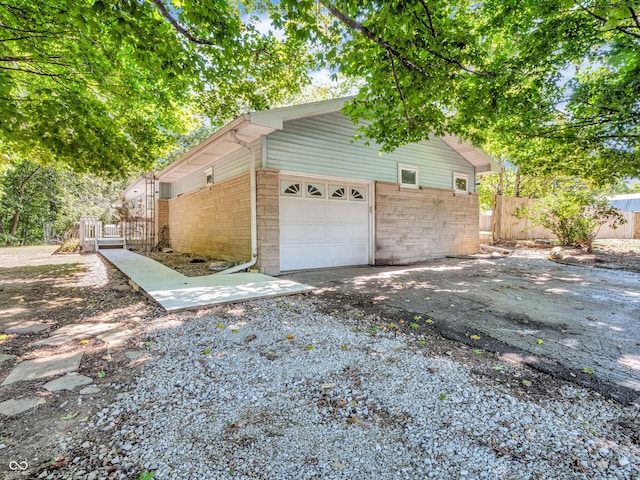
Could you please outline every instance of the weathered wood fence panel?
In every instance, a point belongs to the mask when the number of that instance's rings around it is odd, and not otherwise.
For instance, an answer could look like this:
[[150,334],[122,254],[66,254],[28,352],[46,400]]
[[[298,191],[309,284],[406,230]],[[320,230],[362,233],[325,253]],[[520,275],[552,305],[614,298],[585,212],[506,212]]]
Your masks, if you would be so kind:
[[531,210],[537,201],[534,199],[497,195],[495,203],[496,207],[494,213],[496,215],[495,238],[501,240],[549,239],[555,237],[550,231],[540,226],[532,227],[532,223],[524,214],[527,210]]
[[[495,217],[495,240],[504,240],[548,239],[556,237],[548,230],[538,226],[531,229],[531,222],[523,213],[532,209],[537,204],[537,199],[501,196],[496,196],[494,213]],[[626,223],[614,229],[608,224],[603,225],[599,230],[596,239],[625,239],[640,238],[640,212],[618,212],[625,218]],[[480,215],[480,230],[491,231],[493,219],[491,215]]]

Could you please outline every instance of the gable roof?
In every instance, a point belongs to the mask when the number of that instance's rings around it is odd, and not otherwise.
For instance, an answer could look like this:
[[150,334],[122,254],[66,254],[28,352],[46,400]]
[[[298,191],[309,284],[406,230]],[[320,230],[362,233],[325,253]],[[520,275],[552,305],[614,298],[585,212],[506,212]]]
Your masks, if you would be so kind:
[[[217,159],[240,149],[244,148],[232,138],[232,131],[244,142],[251,143],[276,130],[282,130],[286,121],[326,114],[339,111],[343,108],[345,103],[353,97],[340,98],[247,113],[236,118],[225,125],[205,140],[185,153],[177,160],[156,173],[156,178],[161,182],[170,183],[211,164]],[[441,138],[447,145],[474,166],[478,174],[495,172],[499,171],[497,164],[488,154],[457,137],[451,134]],[[125,192],[132,193],[134,189],[135,182]]]

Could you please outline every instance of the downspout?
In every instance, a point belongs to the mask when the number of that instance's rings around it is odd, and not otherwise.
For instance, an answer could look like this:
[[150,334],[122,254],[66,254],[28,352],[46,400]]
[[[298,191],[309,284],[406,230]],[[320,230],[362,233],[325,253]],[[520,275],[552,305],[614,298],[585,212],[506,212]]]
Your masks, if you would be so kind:
[[251,248],[251,259],[247,262],[229,268],[217,273],[224,274],[235,273],[249,268],[255,265],[258,257],[257,238],[257,219],[256,166],[256,153],[246,141],[242,140],[237,137],[236,129],[230,131],[231,139],[246,149],[250,151],[250,161],[249,165],[250,171],[250,196]]

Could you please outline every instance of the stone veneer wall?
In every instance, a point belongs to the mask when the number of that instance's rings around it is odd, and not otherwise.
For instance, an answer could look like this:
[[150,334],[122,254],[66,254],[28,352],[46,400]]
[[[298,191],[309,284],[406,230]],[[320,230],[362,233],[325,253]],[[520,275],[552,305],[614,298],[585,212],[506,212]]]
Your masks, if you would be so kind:
[[258,260],[257,265],[261,273],[272,275],[276,275],[280,273],[280,248],[279,241],[280,237],[279,220],[279,170],[264,168],[257,170],[257,216],[258,238]]
[[453,190],[429,188],[412,189],[402,188],[397,184],[376,181],[376,246],[376,264],[405,264],[452,254],[468,254],[477,253],[479,246],[479,210],[477,194],[455,194]]
[[250,192],[249,173],[236,177],[169,200],[169,222],[171,247],[177,252],[212,255],[228,261],[248,261],[251,256],[250,233]]

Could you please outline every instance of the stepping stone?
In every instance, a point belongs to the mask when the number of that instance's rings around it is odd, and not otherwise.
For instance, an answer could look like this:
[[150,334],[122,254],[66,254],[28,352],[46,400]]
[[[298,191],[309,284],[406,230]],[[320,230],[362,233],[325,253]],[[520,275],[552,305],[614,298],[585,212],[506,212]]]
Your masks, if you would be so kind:
[[27,397],[29,398],[13,399],[7,400],[0,403],[0,414],[10,417],[18,415],[47,402],[43,398],[37,397]]
[[133,333],[131,330],[125,329],[117,329],[102,334],[97,336],[96,338],[101,341],[113,347],[122,345],[126,342],[132,337]]
[[48,382],[43,385],[43,388],[51,392],[55,392],[65,390],[73,390],[77,387],[89,384],[93,382],[93,379],[85,376],[74,373],[72,373]]
[[17,358],[17,356],[16,355],[6,354],[0,354],[0,363],[5,362],[3,361],[11,360]]
[[63,335],[67,336],[85,338],[88,336],[94,336],[125,326],[121,323],[86,323],[84,324],[74,324],[65,326],[51,332],[50,336],[54,336]]
[[41,332],[50,328],[51,324],[46,324],[30,321],[25,322],[14,322],[10,323],[8,327],[5,328],[4,333],[11,334],[36,334]]
[[100,388],[95,386],[90,386],[92,387],[87,387],[79,391],[81,392],[78,392],[82,395],[87,395],[99,393],[101,390]]
[[125,357],[130,360],[134,360],[139,358],[145,354],[145,351],[141,350],[129,350],[124,352]]
[[75,337],[67,335],[55,335],[38,341],[33,343],[34,346],[39,346],[43,345],[50,346],[59,346],[70,341],[75,339]]
[[73,352],[71,353],[65,353],[32,360],[28,360],[20,363],[13,369],[1,385],[8,385],[20,381],[33,380],[51,376],[55,376],[76,371],[79,367],[84,352]]

